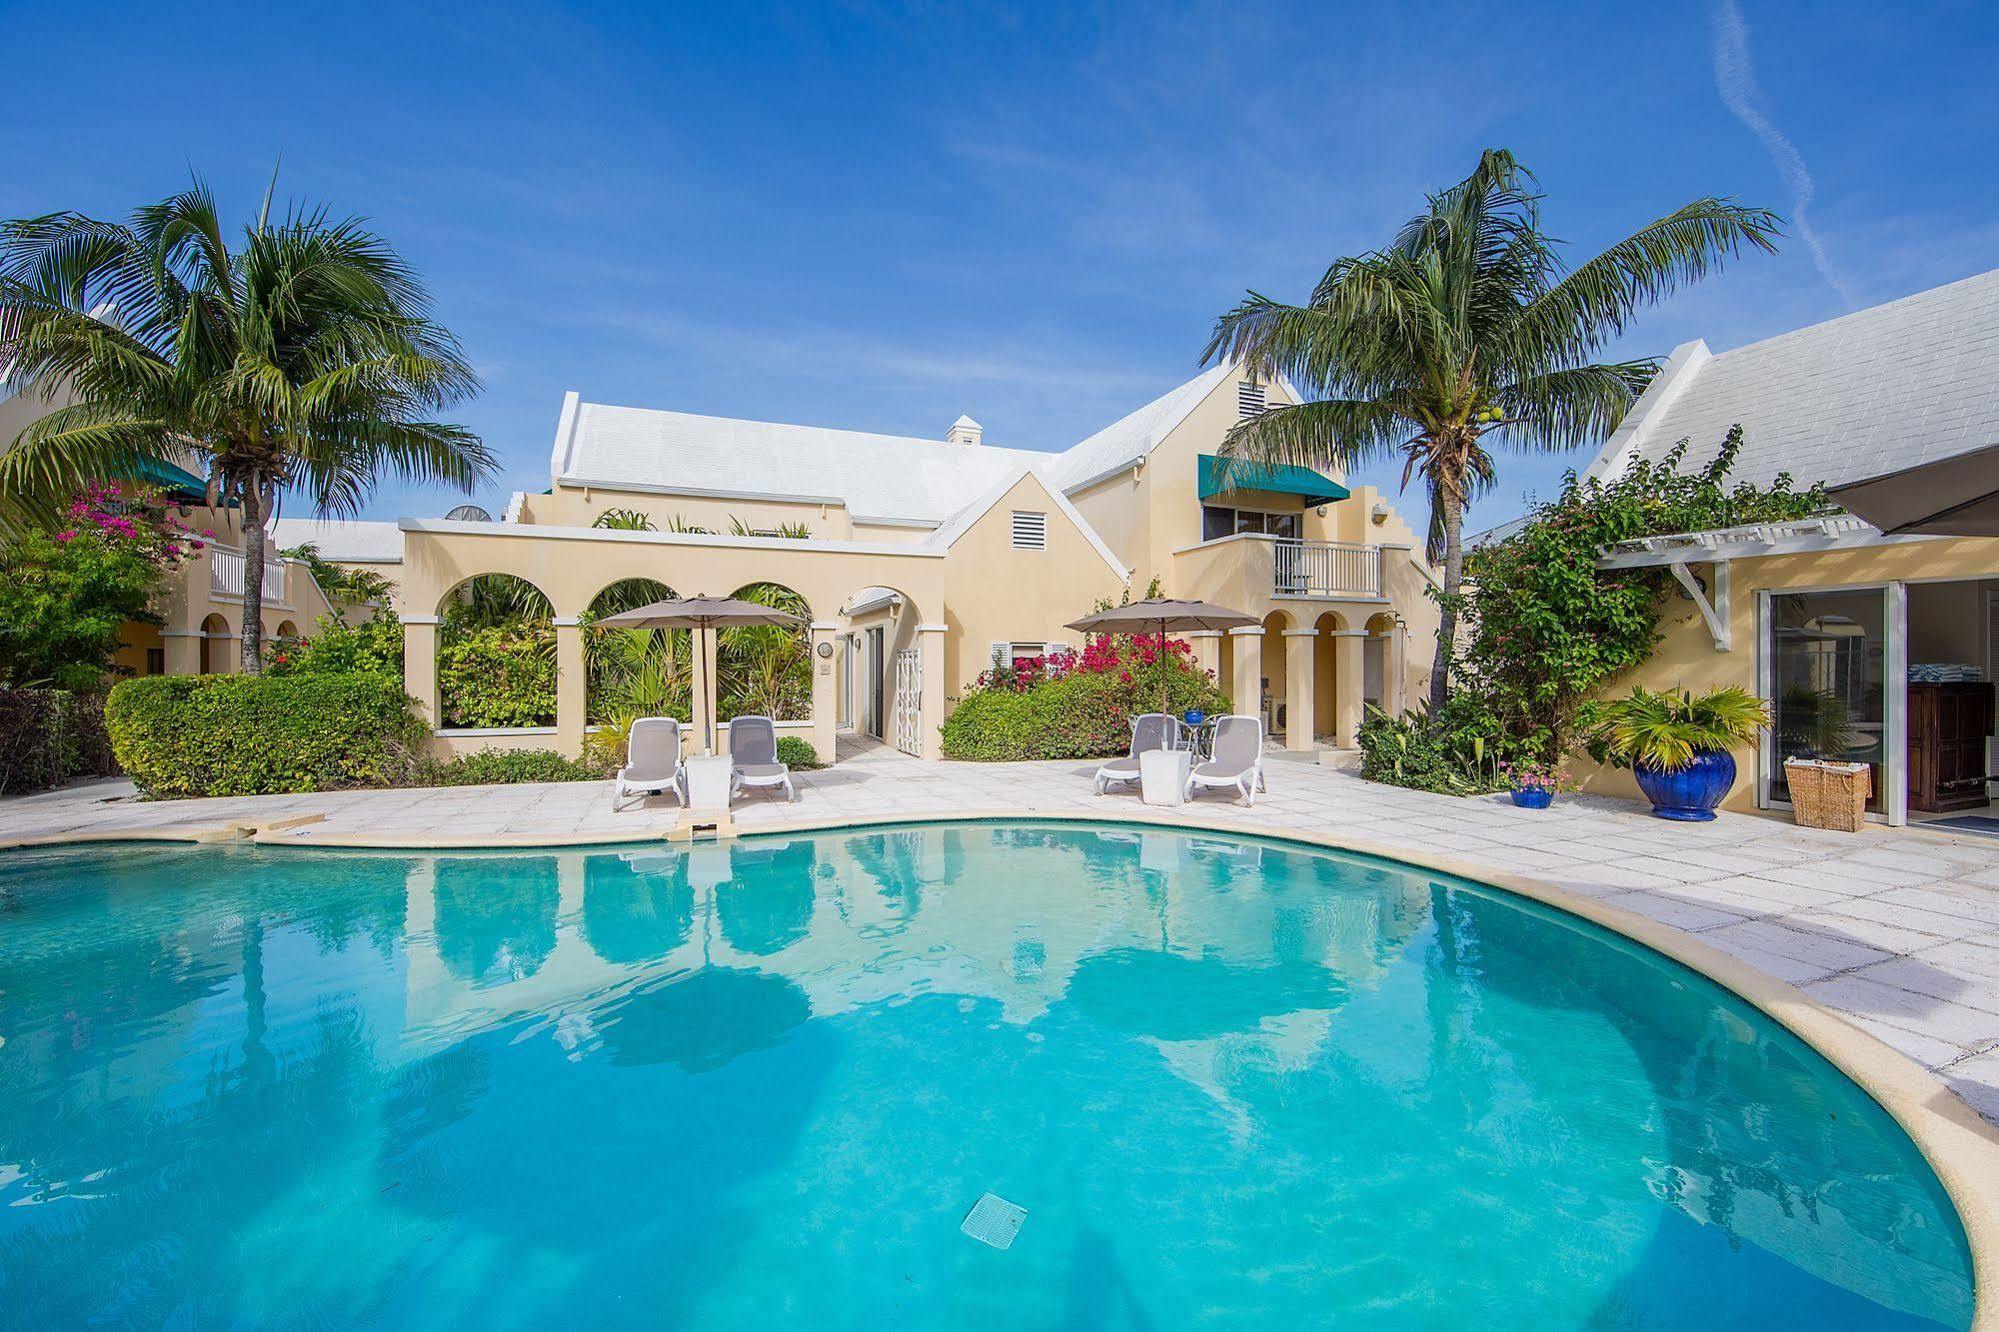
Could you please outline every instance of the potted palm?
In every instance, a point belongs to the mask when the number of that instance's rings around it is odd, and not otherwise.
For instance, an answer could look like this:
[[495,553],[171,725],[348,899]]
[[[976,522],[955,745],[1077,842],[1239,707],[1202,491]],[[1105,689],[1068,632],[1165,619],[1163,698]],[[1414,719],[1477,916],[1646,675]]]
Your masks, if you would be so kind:
[[1586,734],[1591,757],[1630,767],[1658,817],[1682,821],[1707,821],[1733,784],[1737,768],[1729,749],[1752,740],[1771,721],[1766,703],[1738,687],[1719,688],[1697,696],[1688,691],[1654,693],[1638,686],[1629,697],[1596,704],[1590,711]]

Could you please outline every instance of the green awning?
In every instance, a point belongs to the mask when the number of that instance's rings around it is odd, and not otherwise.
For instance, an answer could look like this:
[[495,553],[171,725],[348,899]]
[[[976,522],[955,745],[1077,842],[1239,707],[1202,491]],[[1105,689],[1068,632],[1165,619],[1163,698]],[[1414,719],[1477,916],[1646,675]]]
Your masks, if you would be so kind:
[[147,457],[132,468],[130,478],[159,489],[172,499],[199,502],[206,498],[206,485],[202,478],[160,459]]
[[1227,484],[1223,485],[1224,465],[1215,455],[1198,455],[1198,494],[1203,501],[1219,494],[1236,491],[1260,491],[1298,496],[1306,507],[1347,499],[1351,493],[1347,488],[1311,469],[1297,466],[1265,466],[1238,461],[1227,469]]

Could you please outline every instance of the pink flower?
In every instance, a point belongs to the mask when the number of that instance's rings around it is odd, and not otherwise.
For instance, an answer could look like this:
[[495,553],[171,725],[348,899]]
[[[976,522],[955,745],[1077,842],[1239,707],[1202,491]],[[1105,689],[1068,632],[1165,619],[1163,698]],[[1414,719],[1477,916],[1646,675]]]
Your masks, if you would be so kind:
[[55,540],[60,543],[67,543],[73,540],[77,535],[77,531],[73,530],[64,530],[56,535]]

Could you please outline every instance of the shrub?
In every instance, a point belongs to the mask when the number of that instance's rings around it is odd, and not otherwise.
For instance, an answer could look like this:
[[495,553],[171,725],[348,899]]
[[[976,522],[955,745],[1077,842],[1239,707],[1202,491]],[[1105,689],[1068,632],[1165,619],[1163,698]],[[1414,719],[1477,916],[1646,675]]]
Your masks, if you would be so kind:
[[334,615],[321,616],[313,632],[295,644],[281,645],[270,656],[267,674],[297,673],[376,676],[400,684],[404,673],[403,627],[392,610],[380,606],[363,623],[351,625]]
[[1133,715],[1158,710],[1162,675],[1166,682],[1167,709],[1176,715],[1191,709],[1224,714],[1230,705],[1207,673],[1188,662],[1183,644],[1171,644],[1164,655],[1148,642],[1089,649],[1066,664],[1058,658],[1052,674],[1046,662],[1031,667],[1037,676],[1023,687],[1020,670],[988,674],[967,693],[943,725],[943,750],[947,757],[980,761],[1091,758],[1126,752]]
[[293,674],[280,676],[158,676],[124,680],[111,691],[106,708],[107,729],[118,761],[144,793],[157,798],[262,794],[405,784],[415,773],[427,729],[399,684],[376,676]]
[[418,775],[419,784],[430,786],[451,786],[600,780],[607,774],[603,768],[586,760],[568,758],[552,750],[534,749],[510,751],[495,750],[462,755],[448,761],[426,765]]
[[782,735],[776,739],[776,759],[794,770],[814,770],[824,767],[810,741],[798,736]]
[[455,630],[442,636],[437,655],[437,673],[444,726],[456,728],[532,727],[554,725],[556,706],[556,667],[553,625],[547,621],[526,621]]
[[1607,761],[1618,767],[1638,766],[1670,773],[1685,768],[1700,751],[1724,751],[1752,740],[1771,722],[1768,705],[1745,690],[1730,685],[1695,696],[1690,691],[1654,693],[1636,686],[1628,697],[1588,704],[1582,712],[1589,752],[1599,762]]
[[1362,754],[1361,775],[1371,781],[1446,794],[1469,795],[1506,789],[1511,784],[1506,774],[1508,763],[1526,761],[1523,742],[1508,736],[1496,717],[1483,710],[1475,695],[1454,694],[1443,709],[1432,714],[1426,707],[1395,717],[1370,706],[1356,736]]
[[18,794],[51,788],[80,777],[109,775],[117,770],[104,734],[104,697],[94,694],[72,694],[61,690],[16,688],[0,685],[0,794]]

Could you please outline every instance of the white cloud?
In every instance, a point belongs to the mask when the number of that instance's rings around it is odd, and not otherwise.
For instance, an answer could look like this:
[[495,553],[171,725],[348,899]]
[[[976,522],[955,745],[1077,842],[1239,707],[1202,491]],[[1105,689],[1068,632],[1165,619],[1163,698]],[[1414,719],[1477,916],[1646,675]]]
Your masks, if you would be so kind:
[[1834,269],[1820,239],[1808,220],[1808,209],[1815,196],[1815,184],[1802,156],[1788,137],[1775,126],[1761,109],[1762,98],[1749,48],[1749,32],[1735,0],[1717,0],[1712,55],[1718,91],[1726,108],[1758,137],[1773,160],[1792,197],[1791,220],[1797,235],[1804,241],[1821,276],[1851,306],[1856,304],[1852,291]]

